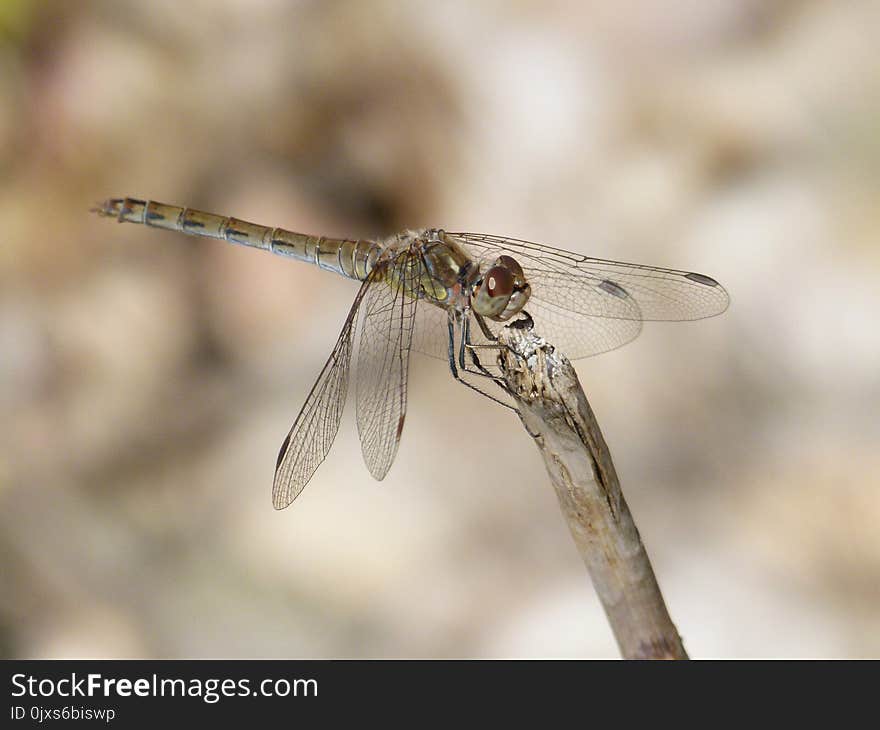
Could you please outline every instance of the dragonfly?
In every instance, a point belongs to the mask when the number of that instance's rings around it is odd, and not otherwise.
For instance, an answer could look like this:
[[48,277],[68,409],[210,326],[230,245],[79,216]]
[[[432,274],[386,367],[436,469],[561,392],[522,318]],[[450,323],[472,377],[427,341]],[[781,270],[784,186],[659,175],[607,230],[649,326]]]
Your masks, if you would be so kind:
[[493,382],[504,389],[503,381],[479,353],[499,348],[499,327],[525,320],[572,360],[610,351],[636,339],[645,321],[685,321],[711,317],[726,311],[730,296],[715,279],[701,273],[600,259],[514,238],[433,228],[405,231],[382,240],[335,238],[309,235],[188,208],[126,197],[108,199],[92,210],[100,216],[261,249],[317,266],[361,283],[335,345],[281,447],[276,464],[271,502],[277,510],[286,508],[297,498],[327,455],[337,434],[346,400],[357,326],[360,320],[356,374],[356,420],[364,460],[373,478],[384,479],[397,454],[406,416],[409,357],[413,351],[446,360],[454,380],[505,406],[514,407],[487,391]]

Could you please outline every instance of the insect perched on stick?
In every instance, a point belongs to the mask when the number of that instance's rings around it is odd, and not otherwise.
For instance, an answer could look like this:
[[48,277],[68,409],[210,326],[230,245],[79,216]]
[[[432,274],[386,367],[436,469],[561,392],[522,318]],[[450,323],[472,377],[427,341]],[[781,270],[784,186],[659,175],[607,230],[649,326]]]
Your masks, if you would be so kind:
[[130,198],[114,198],[94,208],[99,215],[193,235],[221,239],[291,257],[361,282],[336,344],[281,447],[274,480],[273,503],[278,510],[286,507],[299,495],[329,451],[338,430],[347,393],[357,320],[361,321],[357,369],[357,423],[365,463],[375,479],[384,479],[395,457],[406,417],[408,361],[412,350],[446,360],[455,380],[506,406],[503,378],[481,353],[497,351],[499,329],[519,316],[530,320],[572,360],[602,353],[634,340],[646,320],[686,321],[715,316],[728,308],[727,291],[711,277],[692,272],[598,259],[534,243],[500,236],[430,229],[407,231],[381,241],[338,239],[307,235],[186,208]]

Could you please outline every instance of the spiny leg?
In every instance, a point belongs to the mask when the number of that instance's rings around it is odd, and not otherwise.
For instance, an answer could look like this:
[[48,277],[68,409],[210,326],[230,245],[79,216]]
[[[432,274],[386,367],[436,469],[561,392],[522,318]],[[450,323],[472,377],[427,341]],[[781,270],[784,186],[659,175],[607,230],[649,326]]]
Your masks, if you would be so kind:
[[475,312],[474,315],[481,329],[484,336],[492,343],[497,343],[498,339],[496,335],[492,332],[486,323],[484,318],[479,314]]
[[[471,374],[490,378],[506,391],[505,383],[496,375],[492,373],[483,366],[477,354],[477,349],[485,349],[498,350],[503,349],[505,345],[500,344],[488,328],[480,315],[474,313],[485,335],[491,340],[491,344],[475,344],[471,341],[470,328],[470,313],[466,311],[462,328],[463,334],[459,357],[460,365],[462,369]],[[467,349],[476,370],[466,366],[464,354]]]
[[[508,347],[499,342],[498,338],[490,329],[482,316],[475,312],[473,314],[479,325],[484,336],[489,340],[491,344],[473,344],[470,337],[470,311],[466,310],[464,316],[463,337],[462,350],[467,349],[477,370],[473,370],[465,366],[463,354],[460,354],[460,362],[462,369],[471,374],[492,378],[501,388],[507,390],[504,382],[497,376],[488,371],[481,363],[477,354],[476,349],[489,349],[500,350]],[[511,322],[508,326],[513,328],[531,330],[534,325],[534,320],[524,309],[519,319]]]
[[[470,333],[469,318],[466,312],[464,316],[461,330],[462,334],[459,347],[458,359],[460,368],[470,374],[490,378],[503,387],[499,379],[486,369],[481,362],[475,348],[497,349],[498,345],[473,345],[470,340]],[[467,364],[466,359],[466,352],[470,357],[473,366]]]
[[[509,409],[516,411],[517,409],[510,405],[487,393],[473,384],[463,379],[460,375],[456,366],[455,328],[453,318],[451,315],[448,320],[448,361],[452,375],[459,382],[493,401]],[[472,372],[463,366],[462,369],[469,373]],[[463,355],[461,355],[463,364]],[[488,377],[492,377],[490,373]],[[493,378],[497,383],[497,379]]]

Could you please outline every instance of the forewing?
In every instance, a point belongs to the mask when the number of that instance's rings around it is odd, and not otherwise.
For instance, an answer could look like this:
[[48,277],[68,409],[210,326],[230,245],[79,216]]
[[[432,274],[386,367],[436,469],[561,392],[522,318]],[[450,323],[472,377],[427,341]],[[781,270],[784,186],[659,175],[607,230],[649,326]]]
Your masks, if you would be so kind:
[[406,411],[408,367],[418,300],[419,283],[423,268],[420,256],[404,251],[389,261],[365,295],[362,310],[362,329],[358,354],[357,377],[357,421],[363,456],[370,473],[379,481],[385,477],[396,455],[404,423]]
[[329,451],[338,431],[346,398],[354,332],[358,315],[358,310],[373,279],[368,278],[360,288],[334,348],[283,443],[278,456],[273,488],[273,504],[276,509],[284,509],[299,495]]
[[507,254],[519,261],[532,288],[532,294],[526,308],[536,321],[540,332],[574,359],[604,352],[629,342],[639,334],[641,321],[658,320],[679,321],[700,319],[720,314],[729,304],[728,293],[711,277],[691,272],[593,258],[531,242],[491,235],[468,233],[446,233],[484,266],[498,255]]

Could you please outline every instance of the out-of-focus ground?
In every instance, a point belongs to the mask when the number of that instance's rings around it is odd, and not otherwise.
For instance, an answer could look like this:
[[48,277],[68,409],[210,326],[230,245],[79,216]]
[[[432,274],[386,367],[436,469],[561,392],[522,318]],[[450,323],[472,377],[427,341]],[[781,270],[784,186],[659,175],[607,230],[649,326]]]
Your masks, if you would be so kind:
[[426,225],[513,235],[599,256],[704,271],[726,285],[734,303],[723,317],[692,324],[651,324],[633,345],[578,364],[674,619],[692,656],[877,656],[880,652],[880,104],[879,3],[854,1],[488,2],[43,2],[2,1],[0,13],[0,651],[5,656],[175,657],[616,656],[614,640],[561,517],[538,453],[514,416],[452,382],[443,363],[414,355],[407,426],[396,463],[384,483],[373,482],[361,461],[351,402],[332,453],[292,509],[275,513],[269,497],[277,450],[337,336],[356,288],[351,282],[260,252],[97,219],[87,209],[112,194],[147,197],[308,232],[371,237]]

